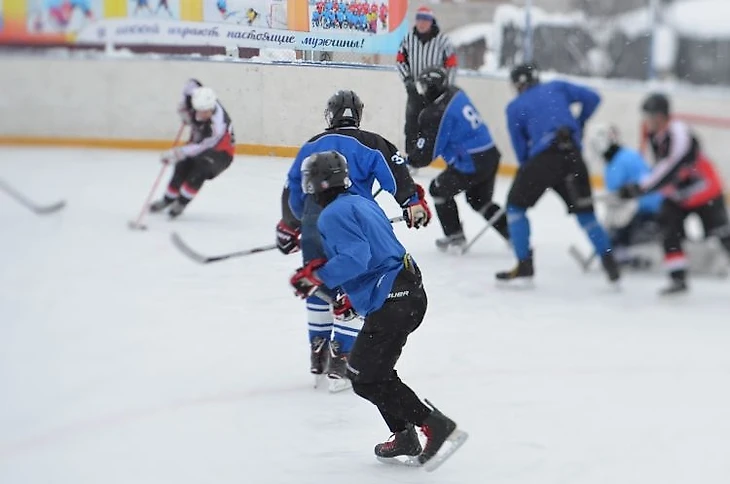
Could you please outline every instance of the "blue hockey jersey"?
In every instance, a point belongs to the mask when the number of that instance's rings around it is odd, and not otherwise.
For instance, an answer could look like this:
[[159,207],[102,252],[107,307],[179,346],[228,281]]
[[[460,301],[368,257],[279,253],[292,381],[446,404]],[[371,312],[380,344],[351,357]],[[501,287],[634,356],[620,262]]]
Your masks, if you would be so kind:
[[[550,147],[558,130],[563,127],[571,129],[574,143],[581,150],[583,126],[600,104],[600,96],[589,88],[558,80],[535,85],[518,95],[506,108],[507,124],[517,161],[522,164]],[[573,103],[581,103],[581,111],[576,119],[570,109]]]
[[[604,176],[606,188],[609,192],[616,192],[623,186],[630,183],[640,184],[652,171],[639,152],[628,148],[622,147],[615,154],[606,166]],[[663,197],[659,192],[655,192],[642,196],[639,200],[639,212],[650,213],[658,213],[663,202]]]
[[496,146],[489,129],[465,92],[453,86],[446,94],[425,108],[419,116],[419,136],[415,146],[409,153],[409,163],[416,167],[426,166],[438,157],[442,157],[447,164],[462,173],[471,174],[475,173],[476,169],[472,154],[484,152]]
[[405,161],[395,146],[377,134],[355,128],[339,128],[326,131],[316,136],[301,147],[288,173],[287,184],[289,191],[289,205],[295,217],[301,221],[306,194],[301,187],[302,181],[301,168],[304,160],[311,154],[335,150],[347,159],[350,178],[352,185],[349,191],[371,200],[374,181],[377,180],[382,189],[392,194],[398,203],[402,206],[417,202],[416,186],[409,173]]
[[316,272],[327,287],[341,287],[348,296],[353,307],[359,315],[364,317],[381,308],[392,288],[395,278],[404,267],[403,261],[406,251],[394,234],[392,226],[381,208],[373,201],[357,195],[346,193],[339,196],[323,209],[318,220],[318,227],[328,262]]

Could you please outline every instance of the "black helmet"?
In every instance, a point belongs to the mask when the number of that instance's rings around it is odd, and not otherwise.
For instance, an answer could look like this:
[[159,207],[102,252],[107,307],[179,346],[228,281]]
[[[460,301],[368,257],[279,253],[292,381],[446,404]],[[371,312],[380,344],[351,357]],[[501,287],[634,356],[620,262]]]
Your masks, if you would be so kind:
[[652,93],[644,101],[642,105],[642,112],[649,114],[662,114],[665,116],[669,116],[670,108],[670,104],[668,99],[665,95],[658,93]]
[[349,126],[359,127],[361,121],[364,105],[357,94],[353,91],[349,90],[340,90],[329,98],[325,112],[325,118],[330,128]]
[[302,178],[302,190],[307,194],[316,195],[333,188],[348,189],[351,185],[348,168],[347,161],[343,155],[335,151],[328,151],[313,154],[306,158],[303,163],[301,168]]
[[433,102],[447,90],[449,85],[449,80],[448,75],[445,70],[439,67],[429,67],[420,74],[417,81],[417,88],[419,93],[429,102]]
[[524,63],[513,68],[510,75],[512,84],[516,86],[519,89],[539,83],[539,76],[537,66],[533,63]]

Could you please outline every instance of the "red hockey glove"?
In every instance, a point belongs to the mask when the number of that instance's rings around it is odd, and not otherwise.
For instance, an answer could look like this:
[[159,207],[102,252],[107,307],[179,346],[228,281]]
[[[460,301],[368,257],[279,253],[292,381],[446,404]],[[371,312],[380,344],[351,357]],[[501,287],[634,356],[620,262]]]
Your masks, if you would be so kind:
[[290,280],[290,284],[294,287],[296,295],[303,299],[312,296],[320,286],[324,284],[315,273],[316,269],[323,266],[326,262],[326,259],[315,259],[296,271]]
[[418,201],[403,208],[403,215],[408,227],[418,229],[418,228],[427,226],[431,219],[432,215],[425,198],[425,193],[423,187],[417,184],[417,191]]
[[337,298],[333,304],[333,308],[334,318],[340,321],[346,322],[356,318],[357,314],[351,304],[349,298],[346,294],[340,294]]
[[299,251],[300,247],[300,230],[292,228],[286,224],[282,219],[276,226],[276,241],[277,247],[283,254],[287,255]]

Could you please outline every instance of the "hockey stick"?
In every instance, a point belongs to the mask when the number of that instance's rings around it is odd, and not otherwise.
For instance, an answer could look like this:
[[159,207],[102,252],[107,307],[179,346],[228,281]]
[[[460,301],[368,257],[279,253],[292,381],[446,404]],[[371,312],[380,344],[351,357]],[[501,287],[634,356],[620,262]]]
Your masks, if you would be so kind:
[[569,247],[569,253],[578,263],[584,271],[588,271],[591,265],[597,254],[594,250],[590,256],[586,257],[574,244]]
[[177,233],[173,232],[171,235],[171,240],[174,246],[181,252],[192,260],[201,264],[206,264],[238,257],[246,256],[258,253],[272,250],[277,248],[276,244],[257,247],[250,249],[242,250],[215,256],[205,256],[195,251],[187,245]]
[[[136,220],[128,222],[129,228],[133,230],[146,230],[147,226],[141,222],[148,211],[151,200],[155,193],[167,167],[167,165],[163,164],[157,177],[154,182],[152,187],[144,203]],[[182,123],[174,140],[172,145],[173,147],[177,145],[182,135],[185,125],[186,124]]]
[[462,248],[461,253],[462,255],[467,253],[468,251],[481,236],[486,233],[488,229],[492,227],[495,222],[505,213],[505,208],[500,208],[487,222],[485,226],[477,233],[471,241]]
[[[176,248],[190,259],[201,264],[206,264],[219,261],[246,256],[258,253],[270,251],[277,248],[276,244],[257,247],[214,256],[206,256],[197,252],[187,245],[177,233],[173,232],[171,235],[171,241]],[[400,216],[389,219],[390,223],[396,223],[404,220],[404,216]]]
[[0,178],[0,189],[23,206],[34,212],[35,214],[42,215],[53,213],[62,209],[67,204],[64,200],[48,205],[38,205],[13,188],[9,184]]

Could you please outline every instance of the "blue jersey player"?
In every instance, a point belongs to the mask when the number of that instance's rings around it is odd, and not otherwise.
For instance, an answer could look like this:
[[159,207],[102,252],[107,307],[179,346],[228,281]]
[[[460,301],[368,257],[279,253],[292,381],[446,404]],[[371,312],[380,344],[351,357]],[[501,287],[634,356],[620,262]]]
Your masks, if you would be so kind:
[[[632,254],[630,248],[640,244],[658,242],[662,239],[659,214],[664,198],[660,192],[652,192],[642,196],[635,201],[618,201],[608,203],[606,222],[612,242],[614,255],[618,264],[638,268],[644,268],[650,265],[651,261]],[[604,179],[606,190],[610,193],[618,194],[623,187],[632,184],[640,184],[651,175],[651,169],[640,153],[621,144],[618,131],[614,126],[604,125],[595,129],[590,143],[593,150],[606,161]]]
[[439,249],[446,250],[450,246],[463,246],[466,241],[455,200],[457,194],[465,192],[467,201],[471,207],[489,221],[505,239],[509,240],[506,217],[492,200],[495,180],[501,156],[488,128],[466,93],[455,86],[449,86],[448,74],[443,68],[433,67],[425,70],[417,79],[417,88],[427,104],[418,119],[418,139],[409,153],[409,164],[415,167],[424,167],[440,156],[446,163],[448,167],[431,182],[429,189],[445,237],[437,240],[436,244]]
[[[348,158],[350,166],[349,176],[352,183],[351,192],[372,200],[373,181],[377,180],[382,189],[392,194],[403,210],[403,214],[409,227],[418,228],[427,224],[431,217],[423,189],[413,181],[402,156],[394,145],[377,134],[359,129],[364,104],[354,91],[338,91],[329,99],[325,113],[329,128],[313,137],[301,147],[288,174],[286,187],[282,195],[282,219],[277,226],[277,244],[280,250],[286,254],[296,251],[300,246],[305,264],[324,255],[316,225],[321,209],[308,194],[302,190],[302,166],[307,158],[318,152],[336,150]],[[329,304],[315,296],[307,299],[307,310],[310,343],[312,348],[310,369],[313,374],[322,374],[328,365],[327,374],[332,380],[344,379],[347,356],[361,327],[358,320],[334,323]],[[341,388],[336,382],[331,382],[330,389]],[[333,297],[334,288],[325,290]],[[327,366],[327,352],[330,358]]]
[[[592,194],[588,172],[581,153],[581,142],[584,124],[592,115],[600,102],[600,96],[591,89],[562,81],[540,82],[533,64],[525,64],[517,67],[511,72],[511,80],[518,93],[516,98],[506,107],[507,125],[516,157],[520,166],[508,195],[507,210],[510,237],[518,263],[514,269],[496,274],[497,280],[508,281],[524,278],[531,278],[534,274],[532,251],[530,245],[530,227],[526,212],[534,206],[548,188],[552,188],[562,199],[571,213],[575,214],[581,227],[587,234],[595,250],[601,257],[601,261],[610,281],[617,281],[620,276],[608,235],[596,218],[591,201]],[[576,103],[581,105],[580,113],[575,118],[570,107]]]
[[[355,194],[346,158],[338,152],[328,151],[309,155],[301,168],[303,188],[322,209],[317,225],[324,247],[325,258],[312,260],[294,274],[290,281],[299,297],[308,297],[323,287],[341,287],[346,295],[334,306],[338,319],[355,318],[358,313],[364,320],[362,332],[355,342],[346,368],[355,394],[375,404],[395,438],[375,446],[375,454],[380,459],[392,459],[407,455],[429,470],[433,470],[466,440],[467,434],[458,429],[455,422],[436,409],[425,405],[399,377],[394,368],[409,335],[421,325],[427,309],[427,298],[418,266],[396,237],[386,215],[372,199]],[[421,447],[415,426],[419,426],[427,437],[425,447]],[[448,446],[439,452],[447,441]]]

